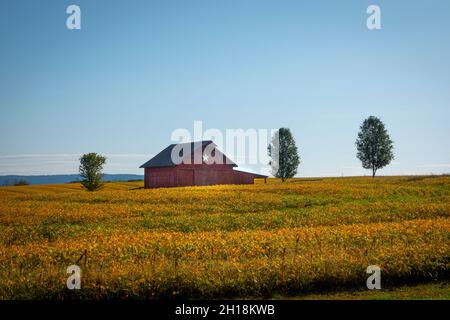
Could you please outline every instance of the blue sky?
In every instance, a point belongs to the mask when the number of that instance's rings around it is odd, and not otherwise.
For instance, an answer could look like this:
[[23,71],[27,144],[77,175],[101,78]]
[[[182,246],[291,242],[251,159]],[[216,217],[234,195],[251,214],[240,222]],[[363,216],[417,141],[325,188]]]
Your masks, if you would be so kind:
[[[290,127],[295,136],[302,160],[299,176],[331,176],[371,174],[360,168],[354,144],[360,123],[370,115],[376,115],[384,121],[395,143],[396,160],[378,174],[450,173],[450,1],[365,1],[361,0],[323,1],[113,1],[53,0],[42,1],[4,0],[0,7],[0,174],[41,174],[76,173],[78,155],[91,151],[106,154],[110,160],[105,169],[108,173],[141,173],[140,165],[171,142],[171,133],[178,128],[193,130],[193,121],[202,120],[204,128],[244,128],[266,129]],[[366,9],[372,3],[381,7],[382,30],[369,31],[366,26]],[[81,30],[68,30],[66,9],[69,4],[79,4],[82,14]]]

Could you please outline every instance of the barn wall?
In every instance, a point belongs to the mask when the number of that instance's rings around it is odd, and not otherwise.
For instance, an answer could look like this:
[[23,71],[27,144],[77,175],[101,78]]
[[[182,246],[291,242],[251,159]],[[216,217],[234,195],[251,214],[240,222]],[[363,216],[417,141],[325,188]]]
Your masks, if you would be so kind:
[[189,168],[177,168],[177,186],[190,186],[194,185],[194,170]]
[[253,184],[254,182],[255,175],[254,174],[235,170],[237,171],[233,171],[234,175],[234,184]]
[[174,187],[191,186],[202,186],[224,184],[253,184],[258,175],[246,172],[234,170],[232,167],[225,165],[196,165],[182,164],[175,167],[145,168],[144,187],[147,188]]
[[183,164],[178,166],[178,178],[179,184],[186,185],[185,182],[188,181],[193,181],[188,185],[204,186],[208,185],[225,184],[232,184],[234,180],[233,171],[232,167],[225,165],[208,164],[200,165],[195,165]]
[[169,187],[173,187],[177,186],[176,175],[176,167],[162,167],[160,168],[145,168],[144,187],[147,188]]

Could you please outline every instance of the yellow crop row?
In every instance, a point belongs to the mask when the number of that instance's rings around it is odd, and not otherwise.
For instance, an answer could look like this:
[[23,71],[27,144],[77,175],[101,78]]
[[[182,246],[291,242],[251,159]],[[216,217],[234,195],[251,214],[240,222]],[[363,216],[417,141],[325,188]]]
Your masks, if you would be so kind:
[[[138,189],[139,183],[109,183],[104,190],[93,193],[84,192],[78,185],[0,187],[0,298],[45,298],[54,299],[77,298],[152,298],[172,296],[195,297],[234,297],[265,296],[275,293],[300,294],[318,290],[338,290],[349,287],[364,289],[368,265],[378,265],[382,271],[382,282],[386,286],[422,280],[444,279],[449,276],[450,246],[450,177],[427,177],[412,179],[405,177],[388,178],[299,179],[286,183],[274,181],[247,186],[217,186],[150,190]],[[82,271],[82,290],[66,289],[67,266],[78,264]]]

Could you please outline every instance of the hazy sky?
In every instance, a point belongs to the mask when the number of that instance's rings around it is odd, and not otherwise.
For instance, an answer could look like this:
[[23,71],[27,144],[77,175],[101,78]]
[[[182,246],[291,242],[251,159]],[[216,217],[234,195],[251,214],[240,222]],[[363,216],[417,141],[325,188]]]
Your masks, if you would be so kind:
[[[395,144],[396,160],[379,174],[450,173],[450,1],[381,1],[377,0],[283,1],[211,0],[199,1],[94,1],[70,0],[38,1],[2,0],[0,14],[0,174],[41,174],[76,173],[78,155],[91,151],[106,154],[109,159],[107,173],[142,173],[141,164],[170,143],[171,133],[178,128],[193,130],[193,120],[201,120],[205,129],[269,129],[287,126],[294,133],[301,156],[300,176],[314,176],[371,174],[360,168],[354,144],[360,123],[370,115],[376,115],[384,121]],[[382,30],[369,31],[366,26],[367,6],[375,3],[381,7]],[[81,6],[81,30],[68,30],[66,9],[71,3]]]

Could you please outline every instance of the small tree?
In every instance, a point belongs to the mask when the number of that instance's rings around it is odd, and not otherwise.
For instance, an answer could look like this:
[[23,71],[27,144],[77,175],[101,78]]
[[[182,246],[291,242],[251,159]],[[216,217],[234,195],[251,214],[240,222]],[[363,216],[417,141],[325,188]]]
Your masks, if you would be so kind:
[[271,159],[269,163],[272,169],[272,173],[276,178],[281,178],[283,182],[288,178],[292,178],[297,172],[298,167],[300,163],[300,159],[294,139],[289,128],[281,128],[273,134],[271,145],[270,143],[268,147],[268,154]]
[[88,153],[80,157],[79,175],[84,179],[80,183],[89,191],[95,191],[101,189],[103,185],[102,179],[103,177],[102,170],[104,165],[106,161],[106,158],[102,156],[95,153]]
[[376,171],[386,166],[394,159],[393,148],[393,143],[388,134],[382,121],[376,117],[371,116],[362,122],[356,143],[358,160],[361,160],[363,168],[372,170],[372,177],[375,177]]

